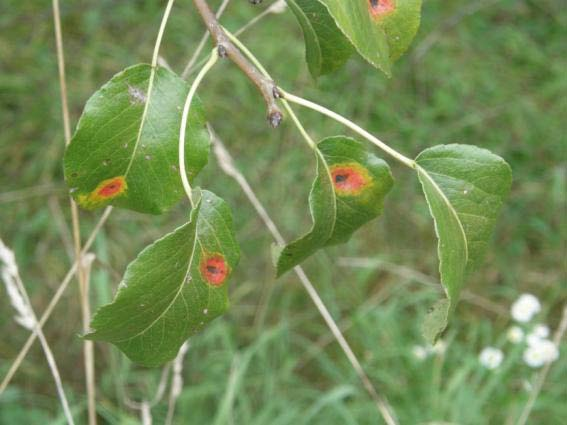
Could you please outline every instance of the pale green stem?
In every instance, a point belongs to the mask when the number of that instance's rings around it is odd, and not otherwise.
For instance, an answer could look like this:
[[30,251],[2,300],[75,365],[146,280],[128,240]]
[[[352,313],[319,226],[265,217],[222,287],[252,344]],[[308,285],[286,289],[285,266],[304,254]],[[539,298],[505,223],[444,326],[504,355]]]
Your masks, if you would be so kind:
[[416,165],[415,161],[403,155],[386,144],[353,122],[342,116],[320,105],[302,98],[286,92],[281,89],[278,89],[284,98],[290,102],[309,108],[329,117],[346,126],[366,139],[384,151],[397,160],[410,168],[415,169],[417,165]]
[[[291,94],[278,87],[278,90],[281,96],[280,100],[296,125],[304,137],[306,133],[287,101],[292,102],[310,108],[339,122],[348,127],[365,138],[396,159],[412,169],[416,169],[416,163],[411,159],[406,157],[389,146],[353,122],[342,116],[322,106],[315,103]],[[229,38],[248,58],[258,69],[258,70],[268,78],[273,79],[255,56],[242,44],[238,38],[223,28]],[[314,143],[309,137],[308,142],[311,147],[316,147]]]
[[217,61],[218,59],[218,53],[216,48],[212,50],[212,52],[208,60],[196,77],[191,86],[185,102],[183,110],[179,135],[179,144],[178,148],[179,158],[179,165],[180,173],[184,190],[192,206],[194,206],[194,202],[192,196],[192,190],[186,173],[185,160],[185,141],[186,127],[190,109],[193,98],[200,84],[205,76]]
[[154,48],[151,65],[152,65],[152,68],[156,68],[157,64],[158,64],[159,52],[163,35],[165,30],[173,4],[175,0],[169,0],[166,7],[159,29],[158,34]]

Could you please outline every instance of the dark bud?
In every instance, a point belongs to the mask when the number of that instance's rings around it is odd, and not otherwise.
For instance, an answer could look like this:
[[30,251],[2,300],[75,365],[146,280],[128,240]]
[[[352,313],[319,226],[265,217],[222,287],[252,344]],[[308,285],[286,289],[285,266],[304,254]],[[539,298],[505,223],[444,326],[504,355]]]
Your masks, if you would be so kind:
[[253,5],[257,5],[263,2],[261,1],[263,0],[249,0],[249,2]]
[[277,128],[281,123],[283,119],[283,116],[281,112],[277,111],[273,112],[271,112],[268,117],[268,120],[270,124],[273,128]]
[[217,47],[217,51],[220,58],[226,58],[228,54],[227,49],[223,44],[219,44]]
[[272,92],[273,97],[276,99],[282,98],[282,95],[277,86],[274,85]]

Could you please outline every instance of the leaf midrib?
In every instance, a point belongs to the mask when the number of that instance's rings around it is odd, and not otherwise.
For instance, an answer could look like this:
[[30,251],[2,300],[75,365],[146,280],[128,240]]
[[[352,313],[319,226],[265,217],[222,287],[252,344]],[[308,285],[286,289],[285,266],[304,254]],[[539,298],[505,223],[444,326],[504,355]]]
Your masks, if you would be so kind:
[[[465,251],[465,264],[468,264],[469,259],[468,252],[468,242],[464,228],[459,216],[456,210],[446,196],[439,186],[435,181],[424,168],[417,164],[416,165],[418,172],[425,176],[425,178],[429,181],[440,196],[453,216],[455,217],[459,226],[464,243]],[[435,226],[438,234],[440,238],[440,235],[438,229],[437,220],[434,220]]]
[[124,178],[127,179],[128,175],[133,163],[142,135],[152,95],[153,85],[155,78],[157,70],[157,66],[155,67],[150,65],[151,69],[149,81],[147,89],[147,95],[142,116],[141,119],[137,137],[132,154],[132,156],[124,174]]
[[325,157],[321,151],[317,147],[316,150],[318,156],[319,156],[324,165],[325,169],[331,188],[333,195],[333,225],[327,242],[332,238],[335,231],[337,220],[337,196],[334,189],[333,181],[332,176]]
[[[184,284],[189,276],[195,254],[195,251],[198,239],[198,230],[195,222],[195,228],[193,244],[191,251],[191,257],[190,255],[188,266],[185,273],[178,290],[172,300],[158,317],[147,326],[135,335],[134,335],[123,340],[119,340],[115,342],[120,342],[129,341],[134,339],[144,334],[156,324],[170,309],[177,300],[179,296],[183,292]],[[195,217],[195,221],[198,219]]]

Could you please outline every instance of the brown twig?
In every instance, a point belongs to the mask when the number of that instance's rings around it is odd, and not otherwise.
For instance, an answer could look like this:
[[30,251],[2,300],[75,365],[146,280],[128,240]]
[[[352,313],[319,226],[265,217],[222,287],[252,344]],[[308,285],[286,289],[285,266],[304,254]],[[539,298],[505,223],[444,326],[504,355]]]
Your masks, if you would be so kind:
[[274,96],[276,85],[273,81],[265,77],[240,51],[229,39],[216,17],[205,0],[193,0],[195,5],[215,43],[220,57],[227,57],[239,67],[244,73],[256,86],[263,96],[266,103],[268,112],[267,119],[272,127],[278,127],[284,117],[277,104],[276,98]]

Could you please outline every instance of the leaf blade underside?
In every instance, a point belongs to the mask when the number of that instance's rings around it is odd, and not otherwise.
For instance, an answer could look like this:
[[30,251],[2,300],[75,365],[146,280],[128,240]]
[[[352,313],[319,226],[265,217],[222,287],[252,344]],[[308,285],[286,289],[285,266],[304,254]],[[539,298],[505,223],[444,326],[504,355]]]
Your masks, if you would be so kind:
[[416,159],[418,176],[435,225],[438,242],[439,267],[442,284],[448,298],[438,301],[426,318],[423,328],[424,335],[430,342],[434,342],[446,328],[449,319],[455,308],[461,291],[467,277],[477,268],[484,256],[504,201],[509,192],[512,179],[510,167],[503,159],[487,150],[475,146],[454,144],[437,146],[424,150]]

